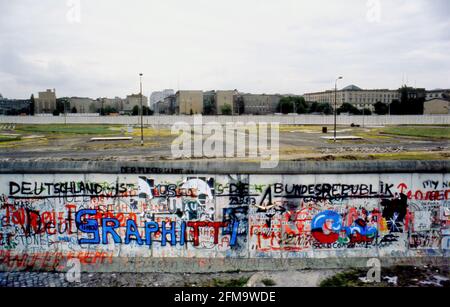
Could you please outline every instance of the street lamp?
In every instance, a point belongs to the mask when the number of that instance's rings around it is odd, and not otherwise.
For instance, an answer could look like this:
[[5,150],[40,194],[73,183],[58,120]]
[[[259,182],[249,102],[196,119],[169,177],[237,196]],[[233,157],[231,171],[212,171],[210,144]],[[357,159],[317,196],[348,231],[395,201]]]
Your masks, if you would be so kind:
[[363,118],[362,127],[365,128],[365,106],[364,104],[363,111]]
[[335,82],[335,96],[334,113],[334,142],[336,142],[337,134],[336,130],[337,122],[337,84],[338,80],[343,79],[343,77],[341,76],[337,78]]
[[144,146],[143,128],[143,108],[142,85],[142,78],[143,74],[141,73],[139,74],[140,78],[140,107],[141,113],[140,111],[141,123],[141,146]]

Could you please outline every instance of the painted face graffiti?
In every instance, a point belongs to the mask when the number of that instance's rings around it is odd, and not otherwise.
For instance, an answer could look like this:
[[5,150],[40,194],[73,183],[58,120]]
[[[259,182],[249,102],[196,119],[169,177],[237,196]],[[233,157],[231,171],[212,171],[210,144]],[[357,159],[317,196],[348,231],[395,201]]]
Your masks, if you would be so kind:
[[312,223],[312,234],[315,239],[322,243],[332,243],[336,242],[339,237],[339,234],[342,227],[342,221],[341,217],[338,213],[331,211],[325,211],[313,218]]

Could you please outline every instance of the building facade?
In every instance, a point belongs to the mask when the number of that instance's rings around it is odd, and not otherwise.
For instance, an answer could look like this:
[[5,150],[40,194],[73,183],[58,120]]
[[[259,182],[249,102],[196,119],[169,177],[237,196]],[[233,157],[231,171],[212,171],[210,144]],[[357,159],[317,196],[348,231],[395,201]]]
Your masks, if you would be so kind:
[[437,99],[450,99],[450,89],[436,89],[434,90],[426,91],[426,100]]
[[35,101],[35,112],[36,114],[47,113],[53,113],[56,109],[56,92],[55,90],[48,89],[44,92],[40,92],[38,93],[38,97]]
[[216,113],[217,115],[221,115],[223,114],[222,109],[227,105],[231,108],[232,114],[235,114],[236,110],[235,105],[236,107],[236,99],[238,95],[238,94],[237,90],[229,90],[225,91],[221,90],[217,90],[215,96]]
[[30,99],[9,99],[5,98],[0,95],[0,115],[11,115],[30,114],[31,110],[30,111],[31,101]]
[[398,90],[378,89],[362,89],[354,85],[351,85],[335,92],[335,90],[330,90],[321,92],[309,93],[304,94],[305,102],[329,103],[334,109],[335,99],[336,101],[337,109],[345,103],[353,104],[357,109],[362,109],[366,108],[374,111],[374,105],[378,102],[389,104],[394,100],[400,100],[400,95]]
[[[134,107],[136,106],[140,108],[141,104],[141,95],[139,94],[132,94],[127,96],[124,102],[122,107],[122,111],[125,113],[132,113]],[[142,106],[148,107],[148,99],[146,96],[142,95]]]
[[178,91],[175,96],[176,96],[176,104],[179,108],[179,114],[185,115],[196,114],[203,114],[203,91],[199,91],[193,90],[191,91],[185,90],[181,91]]
[[98,102],[95,100],[90,98],[82,97],[70,97],[69,100],[70,110],[66,110],[66,112],[70,113],[76,109],[76,113],[96,113],[98,108]]
[[154,106],[154,108],[155,114],[159,114],[170,115],[178,114],[178,108],[176,104],[176,96],[174,95],[169,95],[169,96],[164,98],[164,99],[157,102]]
[[96,105],[99,110],[110,110],[114,111],[118,113],[123,112],[124,99],[119,97],[114,97],[116,98],[98,98],[97,101]]
[[165,89],[162,91],[158,91],[152,92],[152,94],[150,96],[150,106],[156,113],[156,110],[155,105],[159,102],[164,101],[164,99],[170,96],[175,95],[175,91],[172,89]]
[[[273,114],[277,112],[277,109],[281,99],[284,96],[276,94],[274,95],[258,94],[240,94],[238,99],[243,104],[244,114],[263,115]],[[235,104],[235,109],[239,108],[239,104]]]

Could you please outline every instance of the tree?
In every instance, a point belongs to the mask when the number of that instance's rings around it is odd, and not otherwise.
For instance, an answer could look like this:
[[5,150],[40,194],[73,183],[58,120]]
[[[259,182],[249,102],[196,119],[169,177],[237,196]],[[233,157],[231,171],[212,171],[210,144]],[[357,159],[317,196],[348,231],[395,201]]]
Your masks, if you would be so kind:
[[150,107],[144,106],[143,107],[143,115],[147,116],[155,114],[154,113],[154,111],[149,108]]
[[75,114],[76,112],[77,114],[77,109],[75,106],[71,109],[71,113]]
[[403,114],[402,107],[402,105],[400,101],[396,99],[395,101],[394,99],[390,105],[390,114],[395,115],[399,115]]
[[343,113],[347,113],[355,115],[360,115],[361,113],[361,111],[356,108],[356,107],[351,104],[347,103],[344,103],[342,106],[337,109],[337,113],[339,114]]
[[333,109],[329,103],[321,103],[317,105],[316,112],[322,113],[327,115],[334,114],[334,110]]
[[238,97],[236,102],[238,115],[241,115],[245,113],[245,105],[244,101],[242,97]]
[[293,113],[294,111],[294,104],[291,98],[292,97],[283,97],[282,99],[281,97],[278,107],[278,111],[281,113],[286,114]]
[[297,113],[298,114],[305,114],[309,112],[309,107],[304,98],[305,97],[295,97],[294,100],[295,110]]
[[58,98],[56,101],[56,110],[58,115],[66,113],[66,110],[70,110],[70,102],[68,98],[66,97],[62,97],[64,98]]
[[389,106],[388,105],[383,103],[379,101],[380,102],[378,102],[374,104],[375,112],[378,115],[383,115],[388,114],[389,110]]
[[103,115],[108,115],[112,113],[117,113],[117,110],[114,108],[110,106],[106,106],[103,110]]
[[140,110],[139,106],[135,105],[132,110],[132,115],[135,116],[139,115]]
[[424,110],[425,97],[419,97],[419,90],[405,86],[403,86],[400,90],[399,88],[401,98],[400,103],[400,109],[398,110],[399,114],[412,115],[422,115]]
[[318,112],[318,108],[319,104],[317,102],[313,102],[310,106],[309,109],[309,113],[314,113]]
[[363,115],[372,115],[372,111],[368,108],[364,108],[362,112]]
[[230,105],[228,104],[226,104],[221,107],[221,111],[222,115],[232,115],[232,109]]
[[33,116],[35,113],[35,101],[34,94],[32,94],[30,99],[29,114]]
[[390,113],[396,115],[422,115],[424,106],[425,99],[425,95],[422,90],[404,86],[399,89],[400,96],[400,100],[393,100],[390,106]]

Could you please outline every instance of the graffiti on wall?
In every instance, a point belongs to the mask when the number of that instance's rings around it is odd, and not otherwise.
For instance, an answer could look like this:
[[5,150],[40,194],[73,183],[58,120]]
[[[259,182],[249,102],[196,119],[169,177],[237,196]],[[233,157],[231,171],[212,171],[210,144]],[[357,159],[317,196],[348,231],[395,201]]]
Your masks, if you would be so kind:
[[287,253],[287,257],[307,257],[316,252],[328,253],[332,256],[334,251],[351,252],[378,250],[401,252],[432,253],[449,250],[450,202],[450,184],[447,176],[431,174],[427,175],[406,174],[392,175],[282,175],[270,177],[259,175],[204,175],[160,174],[152,176],[142,176],[133,174],[111,175],[90,174],[82,176],[74,175],[27,175],[22,180],[6,175],[0,176],[0,263],[10,265],[15,261],[17,266],[26,266],[35,263],[32,259],[47,259],[50,255],[57,260],[75,258],[92,258],[93,264],[118,255],[150,257],[277,257],[282,253]]

